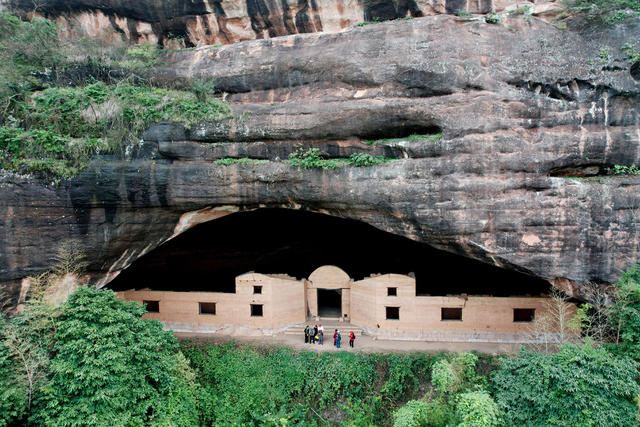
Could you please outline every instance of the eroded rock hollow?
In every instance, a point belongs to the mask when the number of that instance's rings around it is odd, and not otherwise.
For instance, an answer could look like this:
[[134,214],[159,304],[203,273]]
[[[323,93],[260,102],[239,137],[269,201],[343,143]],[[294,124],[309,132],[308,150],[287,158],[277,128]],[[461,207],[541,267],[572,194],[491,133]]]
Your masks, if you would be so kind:
[[[76,178],[53,187],[29,178],[4,173],[0,186],[0,282],[17,299],[22,278],[49,268],[58,244],[68,239],[81,242],[96,281],[103,286],[140,257],[194,225],[232,213],[266,207],[305,210],[361,221],[379,229],[456,254],[545,279],[578,295],[584,282],[615,283],[623,269],[639,259],[640,180],[637,176],[605,177],[603,168],[640,161],[640,83],[621,46],[640,37],[640,22],[587,30],[561,30],[536,17],[507,16],[499,26],[444,14],[380,23],[333,33],[293,34],[311,31],[285,31],[280,37],[170,53],[168,66],[154,71],[158,80],[212,79],[230,104],[234,116],[190,127],[165,122],[152,126],[126,158],[100,157]],[[297,146],[319,148],[329,157],[345,157],[354,152],[368,152],[395,159],[373,167],[345,167],[332,170],[294,168],[284,161]],[[214,2],[166,2],[162,17],[153,7],[126,8],[120,1],[98,9],[147,22],[164,22],[201,12],[222,5]],[[226,157],[264,159],[268,162],[222,165],[213,162]],[[90,4],[66,4],[67,10],[90,10]],[[313,3],[299,4],[295,22],[302,9],[313,10]],[[603,48],[611,55],[606,64],[598,59]],[[306,24],[320,30],[312,12]],[[363,140],[389,140],[368,146]],[[586,174],[593,178],[571,179]],[[48,13],[63,13],[54,7]]]

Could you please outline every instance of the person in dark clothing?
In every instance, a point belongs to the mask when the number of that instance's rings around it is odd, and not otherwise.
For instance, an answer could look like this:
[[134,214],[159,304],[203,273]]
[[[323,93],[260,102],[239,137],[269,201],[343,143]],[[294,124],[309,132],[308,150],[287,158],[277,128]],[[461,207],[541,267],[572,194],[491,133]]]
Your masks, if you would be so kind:
[[315,344],[318,339],[317,337],[318,333],[318,327],[316,324],[312,331],[313,333],[313,343]]
[[305,340],[305,344],[308,343],[309,343],[309,326],[307,325],[304,330]]
[[334,342],[334,346],[336,346],[336,341],[338,333],[338,331],[336,328],[333,336]]
[[349,342],[350,347],[353,348],[354,346],[355,335],[353,331],[350,331]]

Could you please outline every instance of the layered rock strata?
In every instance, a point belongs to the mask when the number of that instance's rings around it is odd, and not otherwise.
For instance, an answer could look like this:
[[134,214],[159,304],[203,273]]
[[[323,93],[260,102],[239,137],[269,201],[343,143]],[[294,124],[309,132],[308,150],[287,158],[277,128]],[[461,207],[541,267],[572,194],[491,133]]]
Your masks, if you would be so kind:
[[[97,160],[78,177],[55,188],[26,177],[3,175],[0,185],[0,281],[17,296],[20,279],[49,267],[59,242],[74,239],[82,242],[95,277],[102,285],[147,252],[195,224],[246,208],[281,207],[309,210],[367,222],[375,227],[459,254],[545,278],[580,295],[582,283],[611,282],[640,255],[640,176],[599,177],[609,165],[637,163],[640,158],[640,85],[620,47],[640,36],[640,23],[584,33],[559,30],[535,18],[512,18],[499,25],[440,16],[377,24],[335,34],[310,34],[244,42],[216,49],[201,49],[171,54],[170,66],[157,72],[157,79],[212,78],[232,106],[234,117],[186,128],[169,123],[155,125],[144,134],[144,142],[125,159],[105,158]],[[297,170],[283,161],[298,145],[321,148],[331,158],[365,151],[395,159],[378,166],[329,170]],[[212,161],[223,157],[249,157],[269,162],[223,166]],[[443,138],[405,138],[412,134],[430,134],[443,132]],[[362,140],[398,138],[368,147]],[[605,48],[610,56],[605,64],[598,55]],[[566,178],[572,174],[595,175],[585,179]]]
[[10,8],[26,14],[35,14],[53,19],[58,23],[62,36],[68,38],[90,37],[107,44],[154,42],[171,48],[224,44],[253,39],[270,38],[294,34],[318,32],[338,32],[362,23],[417,17],[444,13],[461,14],[500,12],[530,6],[530,12],[536,14],[550,14],[563,8],[555,0],[526,2],[511,0],[261,0],[190,0],[136,1],[110,0],[106,1],[84,0],[63,1],[57,0],[38,1],[30,0],[0,0],[0,8]]

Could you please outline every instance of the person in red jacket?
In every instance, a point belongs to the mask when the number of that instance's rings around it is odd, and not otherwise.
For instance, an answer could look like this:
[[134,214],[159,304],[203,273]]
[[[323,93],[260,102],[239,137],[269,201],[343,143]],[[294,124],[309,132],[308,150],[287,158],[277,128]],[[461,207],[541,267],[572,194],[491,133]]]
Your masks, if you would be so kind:
[[336,341],[338,333],[338,331],[336,328],[333,336],[334,342],[334,346],[336,346]]
[[353,331],[350,331],[349,340],[349,344],[352,349],[354,346],[355,335]]

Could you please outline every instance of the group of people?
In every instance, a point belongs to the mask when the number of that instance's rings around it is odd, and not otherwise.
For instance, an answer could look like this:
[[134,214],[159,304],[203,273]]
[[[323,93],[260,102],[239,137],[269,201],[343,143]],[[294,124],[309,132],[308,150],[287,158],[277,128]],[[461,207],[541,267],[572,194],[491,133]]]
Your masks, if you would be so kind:
[[[312,327],[306,326],[304,330],[305,338],[305,343],[314,344],[317,342],[318,344],[323,345],[323,341],[324,329],[321,323]],[[333,335],[334,341],[334,346],[341,349],[341,343],[342,337],[340,331],[336,328]],[[350,331],[349,336],[349,346],[353,349],[356,337],[353,331]]]
[[306,326],[304,331],[305,335],[305,343],[315,344],[317,341],[321,345],[323,345],[323,336],[324,330],[323,326],[320,324],[312,328]]

